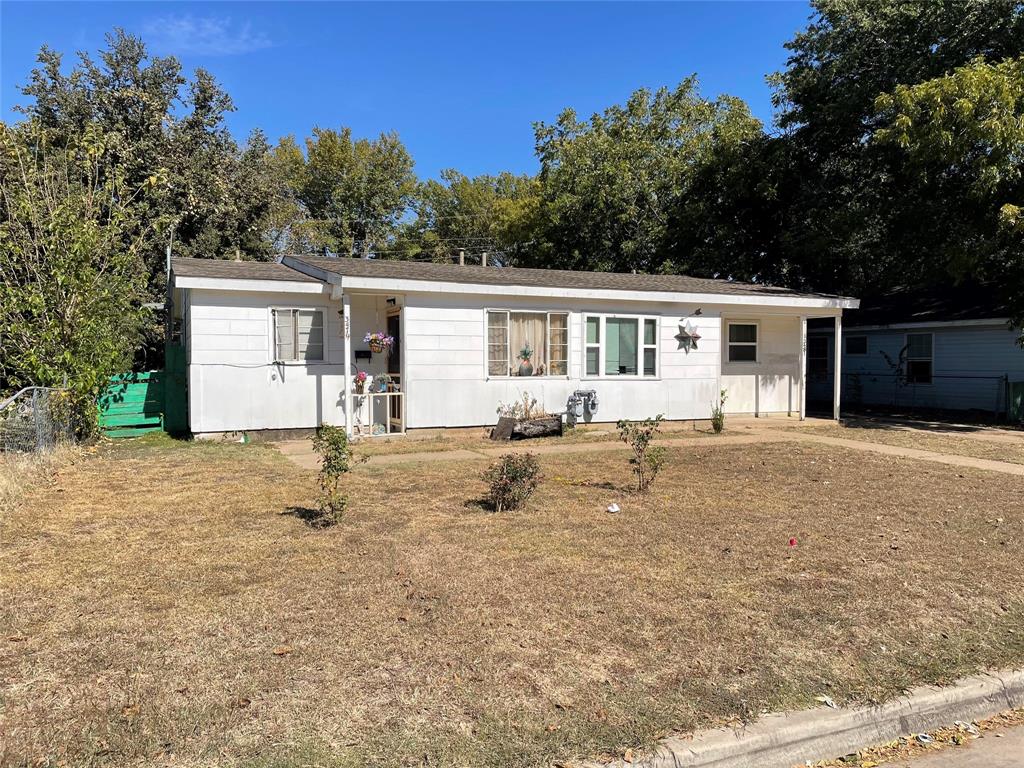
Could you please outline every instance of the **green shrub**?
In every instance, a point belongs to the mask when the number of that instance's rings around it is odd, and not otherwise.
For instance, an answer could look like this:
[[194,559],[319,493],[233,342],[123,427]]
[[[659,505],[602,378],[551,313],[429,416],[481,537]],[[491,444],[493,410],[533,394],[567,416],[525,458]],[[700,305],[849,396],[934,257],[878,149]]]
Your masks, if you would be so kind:
[[339,522],[347,506],[347,498],[341,490],[341,481],[344,475],[350,471],[352,466],[352,453],[344,427],[322,424],[316,431],[313,441],[313,449],[321,457],[321,467],[318,477],[319,492],[317,513],[309,522],[320,527],[326,527]]
[[651,443],[659,431],[664,416],[660,414],[653,419],[648,418],[640,422],[621,420],[617,423],[620,439],[631,447],[633,455],[629,461],[637,480],[637,491],[642,493],[648,490],[664,463],[664,448],[652,447]]
[[725,420],[724,405],[727,399],[727,390],[723,389],[720,391],[718,403],[714,405],[712,409],[711,420],[713,431],[717,434],[723,432]]
[[488,500],[496,512],[521,508],[537,487],[541,480],[539,461],[535,455],[526,453],[522,454],[511,453],[504,455],[484,472],[483,479],[489,484]]

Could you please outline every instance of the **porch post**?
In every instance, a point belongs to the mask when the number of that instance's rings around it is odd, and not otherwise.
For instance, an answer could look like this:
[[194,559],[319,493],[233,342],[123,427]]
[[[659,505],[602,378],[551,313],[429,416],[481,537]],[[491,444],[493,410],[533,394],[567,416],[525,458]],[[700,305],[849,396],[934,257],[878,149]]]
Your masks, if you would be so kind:
[[799,316],[799,334],[800,336],[799,347],[799,418],[802,422],[806,417],[806,390],[807,348],[807,316]]
[[835,321],[834,373],[833,416],[837,422],[840,418],[840,408],[842,372],[841,373],[842,350],[842,322],[841,315],[836,315]]
[[353,399],[352,395],[353,383],[351,377],[351,362],[352,358],[351,341],[351,296],[346,292],[342,293],[342,310],[344,363],[343,374],[345,422],[346,435],[351,439],[354,433],[353,426]]

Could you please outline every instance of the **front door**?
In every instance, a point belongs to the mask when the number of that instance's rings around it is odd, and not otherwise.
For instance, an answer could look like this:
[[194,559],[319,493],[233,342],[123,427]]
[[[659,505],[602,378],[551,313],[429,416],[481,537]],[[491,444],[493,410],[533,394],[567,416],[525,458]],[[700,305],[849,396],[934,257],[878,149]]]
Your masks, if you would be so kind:
[[401,351],[402,347],[401,332],[401,312],[400,307],[389,311],[387,318],[387,334],[394,339],[387,361],[387,372],[394,383],[392,389],[404,394],[389,397],[389,416],[390,426],[392,430],[404,431],[404,403],[406,387],[401,377]]

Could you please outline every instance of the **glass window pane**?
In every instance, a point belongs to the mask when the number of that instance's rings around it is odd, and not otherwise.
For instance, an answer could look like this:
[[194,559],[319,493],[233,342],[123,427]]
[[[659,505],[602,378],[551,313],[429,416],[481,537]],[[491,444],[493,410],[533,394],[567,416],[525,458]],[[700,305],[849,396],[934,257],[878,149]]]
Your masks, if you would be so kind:
[[488,329],[488,374],[495,376],[509,376],[508,331],[508,315],[504,312],[491,311],[487,313]]
[[275,329],[275,340],[276,344],[275,355],[275,360],[295,360],[294,339],[294,312],[290,310],[273,310]]
[[808,355],[810,358],[825,357],[827,358],[828,354],[829,339],[822,337],[810,337],[808,340]]
[[636,375],[637,371],[638,320],[633,319],[607,318],[606,323],[606,364],[605,371],[606,375]]
[[907,382],[914,384],[932,384],[932,364],[931,360],[909,360],[907,364]]
[[588,347],[586,351],[586,375],[591,376],[597,376],[599,372],[599,347]]
[[600,318],[596,317],[588,317],[586,321],[586,342],[589,344],[597,344],[600,340]]
[[729,342],[757,342],[757,326],[754,324],[729,324]]
[[756,346],[752,344],[729,344],[729,362],[756,362]]
[[652,345],[656,344],[656,333],[657,321],[653,319],[646,319],[644,322],[644,345]]
[[852,336],[846,338],[846,353],[853,355],[862,355],[867,354],[867,336]]
[[318,310],[300,310],[297,312],[298,340],[297,358],[307,360],[323,360],[323,313]]
[[907,357],[910,359],[930,359],[932,356],[932,334],[908,334],[907,339]]
[[656,376],[656,349],[652,348],[645,348],[644,353],[644,376]]

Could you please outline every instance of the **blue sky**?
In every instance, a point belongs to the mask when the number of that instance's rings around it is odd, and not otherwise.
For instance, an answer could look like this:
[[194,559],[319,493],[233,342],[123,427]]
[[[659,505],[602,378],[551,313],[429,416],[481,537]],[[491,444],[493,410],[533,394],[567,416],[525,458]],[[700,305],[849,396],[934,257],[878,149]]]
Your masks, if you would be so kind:
[[358,137],[396,130],[414,157],[420,177],[434,176],[443,168],[454,167],[468,174],[535,171],[532,122],[551,121],[567,106],[584,116],[625,100],[635,88],[673,85],[695,72],[707,97],[727,93],[742,97],[763,121],[771,121],[770,91],[764,77],[785,65],[784,42],[805,25],[810,12],[807,2],[551,3],[184,3],[38,3],[2,1],[0,5],[0,111],[8,121],[41,44],[66,53],[66,64],[80,48],[95,52],[115,25],[142,36],[155,54],[176,54],[188,72],[199,66],[210,70],[230,93],[237,107],[228,124],[239,138],[261,126],[273,141],[289,133],[304,138],[313,126],[350,126]]

